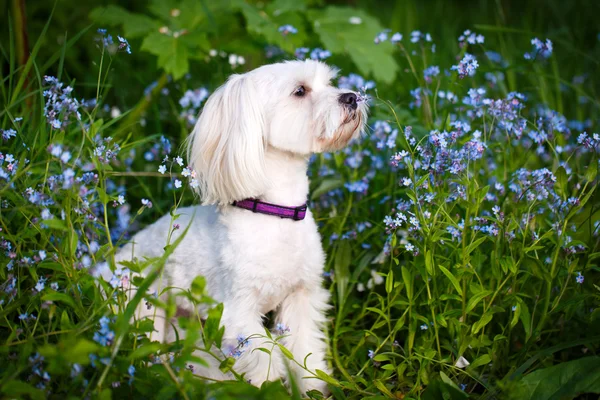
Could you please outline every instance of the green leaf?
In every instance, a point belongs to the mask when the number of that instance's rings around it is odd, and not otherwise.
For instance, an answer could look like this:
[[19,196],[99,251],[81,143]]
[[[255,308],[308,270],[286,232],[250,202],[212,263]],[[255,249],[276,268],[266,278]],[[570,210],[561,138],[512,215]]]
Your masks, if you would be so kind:
[[484,354],[472,362],[468,367],[468,369],[474,369],[480,366],[489,364],[491,362],[491,358],[488,354]]
[[443,382],[448,385],[456,389],[460,390],[460,388],[442,371],[440,371],[440,376]]
[[585,177],[588,182],[593,182],[597,175],[597,162],[591,162],[588,166],[585,173]]
[[223,304],[219,303],[208,311],[208,315],[204,326],[205,342],[206,347],[209,348],[213,343],[217,343],[218,346],[220,346],[220,339],[222,336],[222,329],[219,328],[222,315],[223,311]]
[[192,294],[199,296],[203,295],[205,290],[206,284],[206,280],[204,276],[196,276],[193,281],[191,285],[191,290]]
[[513,312],[513,316],[511,320],[510,327],[513,328],[515,327],[518,322],[521,312],[521,308],[520,304],[515,307],[515,311]]
[[235,363],[236,359],[232,357],[228,357],[220,363],[219,368],[223,373],[225,373],[231,370],[231,369]]
[[484,236],[476,240],[467,247],[466,251],[466,255],[468,255],[470,254],[484,242],[487,238],[487,236]]
[[316,369],[315,372],[318,378],[319,378],[329,384],[336,386],[340,386],[340,383],[334,378],[329,375],[323,371],[319,369]]
[[292,11],[306,11],[306,0],[275,0],[270,4],[269,4],[267,8],[267,12],[275,15],[284,13]]
[[[241,11],[246,21],[246,26],[249,33],[263,38],[268,42],[276,45],[288,52],[293,52],[294,48],[300,46],[306,35],[301,28],[297,34],[289,36],[282,35],[278,30],[279,26],[283,23],[277,21],[277,17],[268,15],[265,11],[246,1],[242,0],[232,0],[231,2],[233,7]],[[288,9],[286,13],[285,23],[289,23],[293,19],[300,23],[299,15]]]
[[288,359],[293,360],[294,358],[294,356],[291,351],[290,351],[282,345],[278,343],[278,346],[281,351]]
[[526,338],[528,341],[532,334],[532,330],[533,328],[531,322],[531,315],[527,306],[525,302],[521,301],[519,301],[518,309],[519,308],[521,308],[520,312],[519,317],[522,323],[526,333]]
[[576,360],[565,362],[554,366],[537,370],[527,375],[519,381],[516,387],[510,391],[508,398],[512,399],[527,400],[555,400],[572,399],[581,394],[588,393],[600,394],[600,357],[587,357]]
[[66,310],[63,310],[61,317],[60,324],[61,330],[65,331],[71,329],[73,326],[69,318],[69,316]]
[[342,187],[343,183],[342,179],[324,179],[316,189],[312,192],[311,199],[314,200],[318,199],[322,195],[332,190]]
[[474,309],[481,300],[486,297],[492,294],[494,292],[490,290],[481,290],[483,291],[477,293],[470,298],[467,304],[466,310],[465,311],[467,314]]
[[345,298],[350,275],[349,268],[351,262],[352,250],[348,241],[341,241],[338,246],[335,257],[334,269],[335,273],[335,280],[337,284],[338,298],[339,304],[343,304]]
[[74,309],[78,308],[77,307],[72,297],[65,294],[64,293],[52,292],[53,293],[48,293],[43,296],[42,299],[44,301],[57,301],[62,302],[68,305]]
[[69,231],[69,230],[63,221],[59,219],[54,218],[54,219],[45,220],[42,222],[50,228],[62,231]]
[[555,189],[557,193],[558,194],[565,199],[567,195],[567,183],[568,179],[566,171],[564,167],[560,166],[556,171],[555,173],[556,179],[555,185]]
[[123,29],[123,33],[126,38],[130,39],[143,36],[149,32],[156,31],[161,27],[161,22],[144,15],[132,13],[121,7],[114,5],[110,5],[105,7],[98,7],[92,10],[89,16],[91,20],[105,26],[113,26],[122,25]]
[[440,265],[438,267],[451,282],[454,287],[460,296],[463,296],[463,292],[459,282],[455,276],[447,269],[444,266]]
[[[384,29],[377,19],[366,13],[365,11],[350,7],[330,6],[322,10],[311,10],[307,12],[308,19],[312,21],[314,30],[319,36],[325,47],[333,53],[348,55],[364,75],[370,75],[384,83],[390,83],[394,80],[399,68],[392,55],[394,49],[388,42],[376,46],[373,42],[373,38]],[[349,21],[360,17],[361,24],[353,24]]]
[[433,255],[431,251],[429,250],[425,250],[425,254],[424,256],[425,260],[425,264],[426,270],[429,275],[433,275],[433,263],[434,265],[433,259]]
[[33,399],[38,399],[42,400],[46,398],[44,391],[38,389],[24,382],[15,380],[11,380],[2,385],[1,392],[8,398],[24,398],[26,394],[27,396]]
[[493,312],[489,311],[487,311],[477,322],[473,324],[472,329],[472,334],[476,334],[482,329],[492,320],[493,316]]
[[97,352],[99,347],[96,343],[85,339],[80,339],[74,344],[69,344],[68,346],[64,346],[63,356],[68,362],[73,363],[78,363],[84,365],[90,364],[89,354]]
[[106,193],[104,189],[98,186],[96,189],[96,191],[98,194],[99,199],[102,204],[107,204],[109,200],[109,198]]
[[189,71],[188,52],[188,48],[184,42],[178,38],[171,36],[162,34],[158,32],[154,32],[147,36],[142,43],[141,50],[147,51],[158,56],[157,65],[167,73],[172,75],[175,80],[181,78]]
[[159,351],[162,347],[161,343],[152,342],[141,346],[134,350],[129,356],[129,360],[134,360],[147,357],[148,355],[153,354]]
[[393,289],[394,283],[394,275],[392,270],[390,270],[386,278],[385,286],[386,290],[387,293],[391,293]]
[[449,384],[444,381],[449,378],[446,375],[446,379],[437,379],[433,381],[428,385],[420,398],[423,400],[463,400],[469,397],[465,392],[461,390],[454,384]]
[[412,276],[410,271],[407,267],[403,266],[401,268],[402,277],[404,282],[408,300],[412,303],[413,292],[412,287]]

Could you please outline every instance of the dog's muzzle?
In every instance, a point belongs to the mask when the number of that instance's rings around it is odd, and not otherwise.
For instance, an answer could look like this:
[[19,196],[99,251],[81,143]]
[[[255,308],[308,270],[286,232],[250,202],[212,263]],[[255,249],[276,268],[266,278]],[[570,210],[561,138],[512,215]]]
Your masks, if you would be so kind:
[[346,107],[354,111],[355,110],[357,109],[357,95],[354,93],[350,92],[348,93],[344,93],[340,95],[338,99],[339,103],[344,105]]

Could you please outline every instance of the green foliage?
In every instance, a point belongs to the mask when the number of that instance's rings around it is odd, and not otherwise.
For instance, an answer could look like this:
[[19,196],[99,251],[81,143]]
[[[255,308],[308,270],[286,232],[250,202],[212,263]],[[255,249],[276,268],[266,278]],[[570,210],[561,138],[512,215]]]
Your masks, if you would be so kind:
[[[370,76],[383,83],[392,83],[398,71],[398,65],[392,56],[393,48],[389,46],[373,46],[373,38],[384,29],[377,20],[364,11],[345,7],[330,6],[322,10],[311,10],[307,15],[312,22],[313,28],[326,48],[335,53],[348,54],[361,73]],[[354,24],[350,21],[358,18],[362,23]]]
[[549,400],[572,399],[581,394],[588,393],[600,394],[600,359],[597,357],[586,357],[580,359],[566,362],[550,367],[537,370],[524,377],[509,393],[510,399],[535,400]]

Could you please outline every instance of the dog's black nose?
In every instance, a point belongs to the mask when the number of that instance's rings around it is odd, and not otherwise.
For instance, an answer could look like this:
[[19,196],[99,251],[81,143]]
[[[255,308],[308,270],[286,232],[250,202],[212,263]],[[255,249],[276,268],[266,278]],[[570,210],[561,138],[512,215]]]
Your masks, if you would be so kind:
[[357,97],[355,93],[350,92],[348,93],[344,93],[339,96],[339,102],[354,110],[357,108]]

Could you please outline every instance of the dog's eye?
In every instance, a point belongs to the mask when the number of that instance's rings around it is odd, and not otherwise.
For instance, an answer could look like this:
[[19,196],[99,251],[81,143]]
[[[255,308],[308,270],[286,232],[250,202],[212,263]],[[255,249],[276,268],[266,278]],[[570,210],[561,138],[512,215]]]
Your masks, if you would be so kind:
[[301,97],[305,96],[306,92],[306,91],[305,87],[301,85],[302,86],[297,87],[293,93],[293,95],[297,97]]

